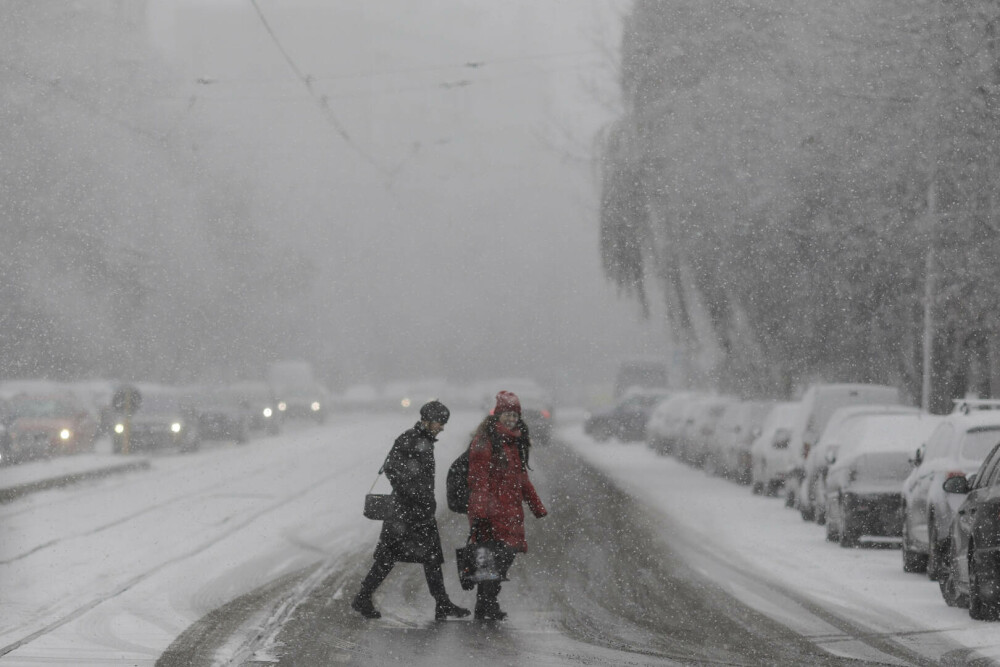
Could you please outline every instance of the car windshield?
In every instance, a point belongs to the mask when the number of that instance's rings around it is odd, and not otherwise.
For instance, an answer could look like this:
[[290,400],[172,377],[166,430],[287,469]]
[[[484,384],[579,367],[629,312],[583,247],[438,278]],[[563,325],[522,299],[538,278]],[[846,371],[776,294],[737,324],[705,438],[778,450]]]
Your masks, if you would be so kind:
[[973,461],[982,461],[990,451],[1000,440],[1000,427],[972,429],[967,432],[963,442],[960,455],[962,459]]
[[139,412],[149,414],[176,414],[180,412],[180,403],[177,397],[164,394],[148,394],[142,397],[142,403]]
[[78,412],[73,405],[64,400],[56,398],[26,398],[12,401],[12,415],[17,418],[67,418],[72,417]]

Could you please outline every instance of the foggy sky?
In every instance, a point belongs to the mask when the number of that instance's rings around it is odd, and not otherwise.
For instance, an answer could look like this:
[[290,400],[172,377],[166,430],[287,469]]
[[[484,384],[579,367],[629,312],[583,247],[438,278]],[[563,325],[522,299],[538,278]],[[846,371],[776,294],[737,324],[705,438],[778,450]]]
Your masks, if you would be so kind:
[[[592,157],[595,133],[613,117],[617,95],[615,71],[623,2],[589,1],[483,3],[472,0],[414,3],[403,0],[374,3],[258,0],[263,22],[250,1],[150,0],[148,20],[152,42],[176,80],[166,82],[158,110],[182,128],[199,160],[241,179],[278,234],[307,252],[317,265],[318,292],[297,305],[316,328],[297,332],[288,352],[343,371],[345,377],[403,377],[415,374],[473,376],[538,374],[543,380],[598,379],[611,373],[622,356],[663,351],[661,323],[640,321],[635,304],[618,298],[601,274],[597,237],[597,184]],[[309,76],[310,92],[297,74]]]

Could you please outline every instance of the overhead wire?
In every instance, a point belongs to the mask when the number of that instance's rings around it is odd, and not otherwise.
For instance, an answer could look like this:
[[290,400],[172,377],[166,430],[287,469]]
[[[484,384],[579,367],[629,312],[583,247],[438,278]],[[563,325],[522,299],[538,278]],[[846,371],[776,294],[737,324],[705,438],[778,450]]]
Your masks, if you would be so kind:
[[[316,101],[328,122],[347,145],[378,171],[384,177],[391,179],[392,174],[388,171],[366,151],[357,144],[336,115],[330,105],[328,96],[317,93],[313,86],[313,78],[302,71],[288,52],[267,20],[256,0],[250,0],[262,25],[274,44],[296,76],[303,84],[312,98]],[[387,190],[391,185],[391,180],[387,186]]]

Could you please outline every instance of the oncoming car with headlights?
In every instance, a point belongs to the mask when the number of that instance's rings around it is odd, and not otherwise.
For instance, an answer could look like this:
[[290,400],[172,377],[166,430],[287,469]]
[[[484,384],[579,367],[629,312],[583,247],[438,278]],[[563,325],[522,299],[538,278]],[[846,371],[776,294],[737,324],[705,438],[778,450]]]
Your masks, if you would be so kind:
[[10,462],[61,454],[67,454],[93,450],[97,431],[97,424],[84,407],[72,394],[47,395],[19,394],[10,401],[9,454]]
[[141,399],[131,415],[120,412],[116,413],[112,429],[112,448],[115,453],[127,453],[139,450],[151,450],[167,448],[176,448],[182,451],[192,451],[198,448],[201,440],[199,431],[197,414],[184,400],[180,390],[155,386],[143,386],[138,389]]

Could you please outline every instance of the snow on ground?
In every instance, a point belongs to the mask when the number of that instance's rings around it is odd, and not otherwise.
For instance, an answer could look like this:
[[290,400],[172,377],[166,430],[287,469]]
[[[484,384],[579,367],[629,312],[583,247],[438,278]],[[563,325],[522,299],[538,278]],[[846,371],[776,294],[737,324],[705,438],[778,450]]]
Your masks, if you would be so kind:
[[[711,477],[672,458],[658,456],[642,443],[624,443],[614,440],[600,445],[584,434],[581,425],[561,427],[557,434],[590,463],[607,474],[618,486],[650,507],[654,512],[697,533],[715,551],[725,553],[747,571],[752,571],[838,610],[841,615],[868,623],[873,630],[897,634],[930,632],[991,657],[1000,658],[1000,624],[970,620],[967,610],[947,607],[941,596],[937,585],[922,575],[904,573],[900,553],[896,545],[867,545],[857,549],[846,549],[825,540],[825,528],[803,521],[798,512],[785,508],[783,499],[754,496],[747,487]],[[786,622],[780,611],[760,607],[761,611]],[[670,534],[664,531],[663,538],[669,544]],[[752,596],[743,600],[754,605]]]
[[[279,578],[374,547],[381,524],[362,518],[363,499],[395,437],[414,424],[410,416],[395,414],[382,417],[340,415],[327,426],[297,426],[279,436],[254,439],[247,444],[207,443],[200,452],[184,455],[167,453],[149,456],[150,469],[34,493],[0,508],[0,664],[149,665],[190,625],[221,605]],[[33,480],[46,471],[62,473],[75,466],[87,467],[91,455],[31,463],[2,470],[0,487]],[[455,416],[439,443],[439,486],[443,498],[443,475],[479,416]],[[388,491],[388,484],[382,476],[375,491]]]
[[[0,507],[0,647],[9,649],[0,661],[7,665],[61,661],[67,665],[150,664],[177,636],[206,613],[274,579],[373,547],[380,524],[362,518],[361,503],[393,439],[412,424],[401,415],[343,417],[324,427],[311,426],[241,445],[212,445],[192,455],[150,456],[150,469],[35,493]],[[843,549],[824,540],[824,530],[784,508],[782,499],[753,496],[748,488],[717,479],[649,451],[643,444],[596,443],[583,434],[581,425],[568,423],[559,429],[561,439],[662,518],[663,539],[670,543],[670,527],[680,522],[740,569],[801,593],[871,627],[874,632],[940,636],[991,655],[1000,655],[1000,624],[972,621],[965,610],[946,607],[935,584],[920,575],[903,573],[898,548]],[[438,447],[438,492],[442,506],[446,467],[465,443],[480,414],[455,414]],[[61,473],[91,463],[87,455],[0,469],[0,487],[32,480],[42,470]],[[758,606],[761,610],[787,623],[789,612]],[[731,592],[750,604],[761,602],[734,585]],[[559,500],[547,498],[544,487],[538,490],[554,512]],[[100,450],[93,456],[118,459]],[[383,478],[376,490],[389,488]]]

